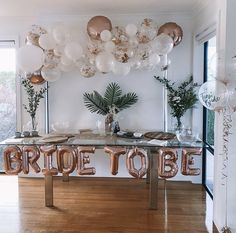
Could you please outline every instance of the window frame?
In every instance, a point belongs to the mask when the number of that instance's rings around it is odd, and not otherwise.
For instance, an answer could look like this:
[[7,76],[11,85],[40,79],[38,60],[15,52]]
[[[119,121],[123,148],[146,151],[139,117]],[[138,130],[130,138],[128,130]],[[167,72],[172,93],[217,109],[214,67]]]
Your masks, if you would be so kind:
[[[212,199],[213,199],[213,193],[209,188],[206,183],[206,179],[207,173],[206,175],[207,167],[207,160],[206,155],[207,157],[207,150],[214,158],[214,147],[207,142],[207,111],[206,107],[203,107],[203,131],[202,129],[203,135],[203,141],[206,145],[206,146],[203,150],[202,169],[203,167],[202,178],[202,183],[207,192]],[[204,82],[208,81],[208,41],[207,41],[205,42],[204,43],[204,61],[203,80]],[[210,37],[209,41],[211,39]]]
[[[15,74],[16,94],[16,129],[17,131],[21,131],[22,129],[22,110],[21,105],[22,107],[22,101],[21,86],[20,81],[18,77],[19,71],[17,65],[17,59],[16,62]],[[16,53],[19,46],[19,37],[15,36],[9,36],[5,35],[7,36],[0,36],[0,43],[3,42],[9,42],[9,46],[11,42],[12,43],[15,45],[11,47],[13,47],[16,49]],[[5,172],[1,172],[0,170],[0,174],[5,174]]]

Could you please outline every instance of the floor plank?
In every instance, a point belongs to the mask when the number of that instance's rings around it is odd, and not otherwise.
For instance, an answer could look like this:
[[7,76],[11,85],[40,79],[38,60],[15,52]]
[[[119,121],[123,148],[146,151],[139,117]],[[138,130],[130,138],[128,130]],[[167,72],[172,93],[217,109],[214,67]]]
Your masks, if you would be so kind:
[[54,180],[54,208],[49,208],[44,206],[44,180],[37,178],[19,178],[5,175],[0,177],[0,185],[1,189],[0,196],[0,233],[58,233],[62,232],[69,233],[176,233],[184,232],[199,233],[212,232],[212,208],[208,206],[210,201],[201,185],[192,184],[188,182],[182,182],[160,181],[158,200],[158,210],[148,210],[148,186],[144,180],[108,178],[86,178],[72,177],[69,182],[62,182],[62,178],[56,177]]

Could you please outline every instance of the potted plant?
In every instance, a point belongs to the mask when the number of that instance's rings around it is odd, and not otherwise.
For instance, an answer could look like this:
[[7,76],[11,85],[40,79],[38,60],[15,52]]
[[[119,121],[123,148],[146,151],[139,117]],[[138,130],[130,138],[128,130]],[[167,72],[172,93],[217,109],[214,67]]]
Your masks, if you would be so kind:
[[198,100],[196,92],[196,87],[198,87],[198,83],[194,83],[193,81],[193,77],[192,76],[186,81],[180,83],[179,86],[176,86],[175,83],[165,78],[161,78],[156,76],[154,76],[154,78],[164,85],[168,91],[168,103],[171,109],[171,115],[176,118],[177,122],[176,130],[180,130],[182,125],[181,118],[185,113],[187,110],[193,108]]
[[38,90],[35,90],[29,79],[23,79],[22,82],[21,82],[26,92],[28,99],[28,104],[23,104],[24,108],[30,115],[31,119],[32,131],[32,135],[36,136],[37,134],[38,136],[37,130],[36,117],[36,113],[41,99],[44,98],[44,94],[47,90],[47,88],[46,87],[42,87]]
[[117,83],[112,82],[107,86],[105,91],[104,96],[103,96],[96,91],[93,91],[93,93],[84,93],[83,97],[85,105],[88,109],[90,112],[100,114],[106,116],[105,121],[105,131],[107,132],[111,131],[111,123],[113,122],[115,114],[125,109],[130,107],[138,101],[138,97],[135,92],[130,92],[126,94],[122,95],[122,91],[120,87]]

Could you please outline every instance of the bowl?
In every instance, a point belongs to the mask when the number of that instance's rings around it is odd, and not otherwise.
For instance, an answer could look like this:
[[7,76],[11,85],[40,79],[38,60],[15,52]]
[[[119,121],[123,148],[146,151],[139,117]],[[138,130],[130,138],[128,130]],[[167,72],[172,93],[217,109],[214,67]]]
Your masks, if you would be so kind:
[[179,130],[181,131],[176,131],[176,136],[179,142],[184,143],[191,143],[196,142],[196,136],[190,133],[189,133],[185,130]]
[[142,133],[136,132],[134,132],[133,135],[134,137],[138,138],[142,137]]

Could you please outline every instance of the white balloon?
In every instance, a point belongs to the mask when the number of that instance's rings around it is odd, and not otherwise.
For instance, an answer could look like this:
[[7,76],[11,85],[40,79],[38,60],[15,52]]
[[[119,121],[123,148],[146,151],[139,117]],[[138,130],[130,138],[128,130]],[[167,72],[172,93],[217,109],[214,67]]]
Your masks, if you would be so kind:
[[44,54],[42,49],[34,45],[28,45],[21,47],[17,52],[17,62],[21,70],[27,72],[32,73],[37,70],[40,69],[43,64],[44,60]]
[[124,76],[128,74],[130,72],[130,68],[131,68],[129,63],[125,63],[117,62],[118,61],[114,62],[112,69],[113,73],[116,75],[120,75]]
[[64,51],[66,56],[70,59],[74,61],[78,60],[82,55],[83,54],[83,50],[81,46],[79,46],[81,45],[75,42],[70,42],[66,44],[65,47]]
[[64,47],[62,46],[56,45],[56,46],[53,51],[55,52],[53,53],[57,56],[62,56],[64,52]]
[[52,35],[50,34],[42,34],[39,38],[39,43],[40,47],[41,47],[46,50],[49,50],[54,48],[56,43]]
[[204,106],[208,109],[212,110],[216,110],[222,108],[223,108],[226,106],[226,102],[228,97],[228,92],[225,84],[219,81],[215,80],[211,80],[204,83],[201,86],[198,93],[199,99],[203,106]]
[[173,42],[172,38],[169,36],[163,33],[159,35],[151,42],[151,45],[154,51],[158,53],[160,55],[165,55],[169,53],[170,53],[173,48],[174,43]]
[[112,67],[114,63],[114,58],[112,54],[107,52],[103,52],[99,53],[96,57],[96,61],[95,59],[96,66],[98,70],[104,73],[110,72],[112,69]]
[[102,41],[106,42],[110,40],[111,40],[111,36],[112,36],[110,31],[108,30],[103,30],[100,35],[100,37]]
[[64,72],[71,72],[69,71],[73,70],[74,66],[72,64],[66,65],[65,65],[62,63],[61,62],[58,66],[59,69]]
[[109,41],[105,43],[104,47],[105,51],[109,52],[113,52],[115,48],[115,44],[111,41]]
[[135,36],[137,32],[137,28],[136,25],[132,24],[128,24],[125,29],[126,30],[126,34],[130,37],[134,37]]
[[49,82],[53,82],[58,80],[59,78],[60,80],[61,75],[61,71],[57,68],[50,69],[45,67],[43,67],[41,71],[41,74],[44,79]]
[[64,44],[65,42],[67,33],[66,30],[65,26],[62,24],[58,24],[52,31],[53,36],[57,44]]
[[159,55],[154,53],[155,54],[151,54],[149,57],[149,64],[154,66],[160,63],[160,56]]
[[136,37],[131,37],[128,42],[129,42],[129,45],[134,48],[136,48],[137,47],[139,43]]
[[68,58],[64,53],[61,57],[61,63],[66,66],[69,65],[70,65],[74,62]]

